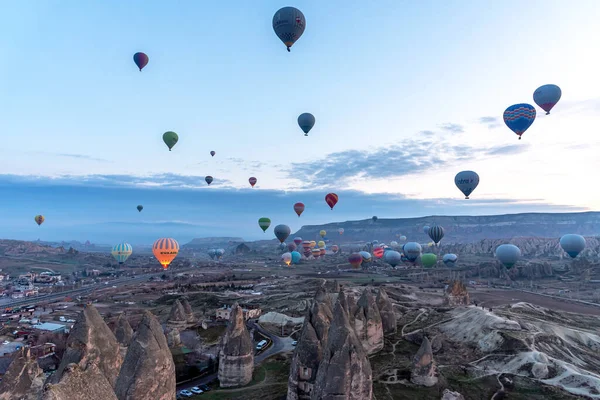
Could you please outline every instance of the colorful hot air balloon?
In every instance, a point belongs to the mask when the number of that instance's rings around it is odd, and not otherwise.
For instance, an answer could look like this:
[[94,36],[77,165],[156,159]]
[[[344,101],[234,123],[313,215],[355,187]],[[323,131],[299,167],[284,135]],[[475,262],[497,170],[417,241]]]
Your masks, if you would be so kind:
[[254,187],[257,182],[257,178],[253,177],[250,177],[249,180],[249,184],[250,182],[251,187]]
[[213,181],[213,177],[211,176],[206,176],[205,179],[206,182],[209,186]]
[[327,249],[323,248],[318,249],[320,250],[320,256],[322,257],[326,255],[326,250]]
[[425,253],[427,254],[422,254],[421,258],[421,262],[424,268],[429,268],[433,266],[437,263],[437,257],[435,254],[429,253]]
[[274,228],[274,233],[277,239],[282,243],[290,236],[291,230],[289,226],[282,224],[278,225]]
[[318,247],[321,248],[325,248],[325,242],[323,241],[319,241],[317,244]]
[[529,104],[522,103],[513,105],[507,108],[504,113],[504,122],[513,132],[519,136],[519,140],[521,139],[521,135],[531,126],[535,119],[536,115],[536,111],[534,107]]
[[123,264],[126,260],[132,253],[132,247],[130,244],[126,243],[120,243],[122,244],[118,244],[113,247],[111,253],[113,257],[117,260],[119,264]]
[[45,217],[42,215],[36,215],[34,218],[35,221],[38,225],[39,226],[45,221]]
[[210,154],[213,158],[215,156],[216,152],[214,151],[210,151]]
[[305,208],[305,206],[303,203],[299,202],[294,204],[294,210],[297,214],[299,218],[303,212]]
[[145,53],[141,52],[136,52],[133,57],[134,63],[138,66],[140,73],[144,67],[148,64],[149,58]]
[[138,205],[137,208],[137,209],[140,213],[143,209],[143,206],[142,205]]
[[292,242],[287,245],[287,247],[288,251],[292,252],[296,250],[297,249],[297,245],[293,242]]
[[300,261],[302,257],[300,253],[297,251],[292,251],[291,253],[292,259],[292,263],[295,264],[299,264]]
[[388,263],[389,264],[393,267],[395,267],[401,263],[402,261],[401,255],[399,252],[392,250],[388,250],[390,251],[386,251],[383,258],[384,262]]
[[445,254],[443,257],[443,262],[446,266],[451,267],[455,266],[456,263],[458,258],[456,254],[448,253],[450,254]]
[[429,237],[433,240],[435,244],[438,244],[444,236],[444,230],[441,226],[434,224],[435,225],[431,226],[428,232]]
[[271,223],[271,221],[270,219],[266,217],[261,217],[263,218],[259,218],[258,222],[259,226],[265,233],[267,229],[268,229]]
[[156,258],[160,262],[164,269],[167,269],[172,261],[176,258],[179,250],[179,246],[178,242],[174,239],[170,238],[162,238],[155,241],[153,245],[153,253]]
[[586,242],[584,237],[580,235],[574,234],[566,234],[560,238],[560,244],[564,251],[572,258],[576,258],[579,253],[584,250],[586,246]]
[[164,143],[168,146],[169,150],[170,151],[178,141],[178,136],[175,132],[169,131],[168,131],[163,134],[163,139]]
[[363,260],[363,263],[368,263],[372,261],[372,257],[370,253],[365,251],[360,251],[359,253],[361,256]]
[[299,10],[293,7],[283,7],[277,11],[273,17],[272,23],[274,31],[279,38],[286,46],[289,53],[292,46],[302,35],[305,29],[306,23],[303,13]]
[[310,245],[311,249],[316,247],[317,245],[316,241],[312,240],[314,241],[310,241]]
[[469,199],[469,195],[475,190],[479,183],[479,177],[477,173],[473,171],[460,171],[455,177],[455,184],[461,192],[465,195],[465,199]]
[[325,230],[321,230],[319,233],[319,234],[323,239],[326,235],[326,231]]
[[521,253],[520,249],[516,246],[511,244],[503,244],[496,248],[495,254],[498,259],[505,267],[509,269],[513,267],[519,259],[521,257]]
[[384,253],[384,249],[382,247],[378,247],[373,250],[373,255],[377,258],[379,259],[383,257]]
[[328,205],[328,207],[329,205],[332,211],[334,207],[337,204],[338,200],[339,199],[337,194],[333,193],[330,193],[325,196],[325,200]]
[[287,253],[282,254],[281,258],[283,262],[287,264],[289,266],[292,261],[292,254],[289,252],[285,252]]
[[320,257],[321,253],[321,249],[317,248],[314,248],[311,250],[311,254],[316,258]]
[[344,232],[344,228],[339,228],[338,231],[340,235],[343,235]]
[[349,256],[348,261],[351,265],[351,266],[355,268],[359,268],[361,265],[363,261],[363,257],[360,255],[362,254],[354,253]]
[[295,237],[297,238],[293,238],[295,239],[293,240],[296,245],[299,246],[302,244],[303,240],[301,237]]
[[540,87],[536,89],[533,95],[534,102],[546,112],[546,116],[550,114],[550,110],[555,106],[560,99],[562,94],[561,89],[556,85],[552,84],[548,84]]
[[339,250],[339,246],[337,245],[332,245],[331,248],[331,250],[334,254],[338,252]]
[[420,244],[415,242],[409,242],[404,245],[402,249],[404,254],[408,260],[408,261],[413,262],[415,262],[421,254],[422,250],[422,249]]
[[315,123],[315,118],[312,114],[308,113],[302,113],[298,118],[298,124],[302,130],[305,134],[305,136],[308,136],[308,132],[312,129]]

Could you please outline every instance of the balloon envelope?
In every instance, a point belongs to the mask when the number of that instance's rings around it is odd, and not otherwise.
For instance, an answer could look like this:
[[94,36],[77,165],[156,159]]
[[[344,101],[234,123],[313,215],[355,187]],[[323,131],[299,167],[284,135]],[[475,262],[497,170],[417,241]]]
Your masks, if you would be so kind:
[[164,269],[167,269],[170,264],[175,258],[177,255],[179,250],[179,246],[178,242],[174,239],[170,238],[162,238],[155,241],[153,245],[153,253],[156,258],[160,262]]
[[412,262],[415,262],[421,254],[422,250],[421,246],[419,243],[413,242],[407,242],[403,247],[403,252],[407,259]]
[[132,253],[132,247],[130,244],[126,243],[122,243],[116,245],[112,248],[111,255],[117,260],[119,264],[123,264],[126,260]]
[[469,199],[469,195],[475,190],[479,183],[479,177],[477,173],[473,171],[463,171],[458,173],[455,177],[455,184],[461,192],[465,195],[465,199]]
[[35,221],[38,225],[39,226],[45,221],[45,217],[42,215],[36,215],[34,218]]
[[258,220],[258,223],[260,227],[263,231],[264,232],[268,229],[271,223],[271,221],[270,219],[266,217],[263,217]]
[[277,239],[282,243],[290,236],[291,230],[289,226],[282,224],[278,225],[274,228],[274,233]]
[[251,177],[250,176],[249,181],[250,184],[253,188],[254,186],[257,182],[257,178],[253,177]]
[[305,136],[308,136],[308,132],[312,129],[315,123],[315,118],[312,114],[308,113],[302,113],[298,118],[298,123],[300,127],[305,134]]
[[299,202],[294,204],[294,210],[297,214],[300,218],[300,216],[303,212],[305,208],[305,206],[303,203]]
[[388,250],[390,251],[385,251],[385,253],[383,259],[386,263],[390,264],[392,267],[396,267],[398,265],[402,262],[401,255],[399,252],[392,250]]
[[354,253],[349,256],[348,261],[354,268],[359,268],[363,261],[363,257],[360,255],[362,254]]
[[540,87],[536,89],[533,95],[534,102],[541,108],[545,111],[547,115],[550,114],[550,110],[555,106],[560,99],[562,94],[561,89],[556,85],[552,84],[548,84]]
[[274,14],[272,22],[273,29],[280,40],[286,45],[288,52],[293,45],[302,35],[305,29],[306,23],[303,13],[299,10],[293,7],[288,6],[280,9]]
[[403,235],[399,237],[400,241],[406,241],[407,239],[407,237]]
[[331,249],[333,253],[337,253],[339,249],[339,246],[337,245],[333,245],[332,244]]
[[574,234],[566,234],[560,238],[560,244],[563,249],[570,257],[575,258],[580,252],[584,250],[586,246],[586,242],[584,237],[580,235]]
[[210,151],[211,156],[212,156],[213,158],[216,153],[215,151]]
[[384,249],[382,247],[378,247],[373,250],[373,255],[377,258],[379,259],[383,257],[384,253]]
[[206,176],[205,179],[206,182],[209,186],[213,181],[213,177],[211,176]]
[[139,205],[136,207],[139,212],[141,212],[143,210],[143,206],[141,205]]
[[294,243],[298,246],[299,246],[303,243],[303,239],[301,237],[298,237],[294,238]]
[[134,54],[133,59],[135,64],[136,64],[140,71],[148,64],[149,58],[145,53],[141,52],[138,52]]
[[339,228],[338,231],[340,235],[343,235],[344,232],[344,228]]
[[429,229],[431,228],[427,225],[423,227],[423,229],[424,233],[428,235],[429,233]]
[[296,251],[292,251],[291,253],[292,259],[292,263],[294,264],[298,264],[300,261],[302,257],[300,253]]
[[531,126],[535,119],[536,115],[536,111],[534,107],[529,104],[522,103],[520,104],[516,104],[509,107],[505,110],[503,118],[506,125],[521,139],[521,135]]
[[339,198],[337,194],[333,193],[330,193],[326,195],[325,198],[326,203],[330,206],[331,210],[333,210],[333,208],[337,203]]
[[375,222],[379,219],[378,218],[377,216],[373,216],[372,219],[373,222]]
[[521,253],[520,249],[516,246],[511,244],[504,244],[497,247],[495,254],[499,261],[509,269],[513,267],[519,259],[521,257]]
[[421,262],[423,266],[423,267],[428,268],[434,266],[437,262],[437,256],[431,253],[421,254]]
[[170,151],[178,141],[178,136],[175,132],[169,131],[168,131],[163,134],[163,139],[164,143],[168,146],[169,150]]
[[458,255],[449,253],[450,254],[445,254],[443,257],[443,261],[445,265],[449,267],[453,267],[457,261],[457,256]]
[[438,225],[434,225],[432,226],[431,226],[428,232],[429,237],[433,240],[435,244],[439,243],[444,236],[444,228]]
[[325,242],[323,241],[319,241],[317,244],[318,247],[321,248],[325,248]]
[[292,242],[287,245],[287,247],[288,251],[292,252],[296,250],[297,249],[297,245],[293,242]]
[[292,261],[292,254],[288,252],[287,252],[283,254],[282,253],[281,259],[289,266]]
[[359,254],[361,255],[363,262],[370,262],[372,259],[372,257],[370,253],[365,251],[360,251]]
[[321,230],[319,233],[319,234],[321,237],[325,237],[326,236],[326,232],[325,230]]

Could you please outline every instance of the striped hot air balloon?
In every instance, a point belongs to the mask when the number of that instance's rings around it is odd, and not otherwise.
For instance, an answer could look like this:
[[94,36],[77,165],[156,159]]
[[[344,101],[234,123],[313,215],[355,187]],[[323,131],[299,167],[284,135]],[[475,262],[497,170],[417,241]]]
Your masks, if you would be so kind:
[[330,193],[325,196],[325,200],[328,205],[331,209],[332,210],[337,203],[339,198],[337,194],[333,193]]
[[45,221],[45,217],[42,215],[36,215],[34,218],[35,221],[38,225],[39,226]]
[[174,239],[170,238],[162,238],[155,241],[153,245],[153,253],[156,258],[160,262],[164,269],[167,269],[172,261],[176,258],[179,250],[179,246],[178,242]]
[[433,240],[436,245],[439,243],[444,236],[444,228],[441,226],[434,224],[435,225],[431,226],[428,232],[429,237]]
[[519,140],[521,139],[521,135],[532,125],[536,117],[536,111],[534,107],[529,104],[523,103],[517,104],[511,106],[506,109],[503,116],[505,124],[516,134],[519,136]]
[[132,253],[132,247],[130,244],[126,243],[121,243],[116,245],[112,248],[111,255],[116,259],[119,264],[123,264]]

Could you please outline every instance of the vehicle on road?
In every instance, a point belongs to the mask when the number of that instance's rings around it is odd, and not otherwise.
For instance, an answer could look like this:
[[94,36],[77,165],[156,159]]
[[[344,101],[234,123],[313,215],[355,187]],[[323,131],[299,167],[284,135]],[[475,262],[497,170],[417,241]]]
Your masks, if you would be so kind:
[[185,397],[192,397],[193,395],[193,393],[188,390],[182,390],[178,393],[182,396]]
[[190,391],[195,394],[201,394],[205,392],[197,386],[192,388],[191,387]]
[[207,392],[211,390],[211,389],[208,385],[204,384],[199,386],[204,392]]
[[268,343],[266,340],[261,340],[256,346],[256,350],[260,350],[259,351],[266,347]]

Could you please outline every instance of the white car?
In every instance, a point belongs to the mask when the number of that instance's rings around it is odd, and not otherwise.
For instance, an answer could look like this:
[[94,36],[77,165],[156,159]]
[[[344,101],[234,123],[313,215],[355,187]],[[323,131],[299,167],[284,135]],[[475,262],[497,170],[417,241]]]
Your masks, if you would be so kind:
[[191,392],[195,394],[203,394],[204,392],[203,390],[198,387],[194,387],[190,389]]
[[294,340],[292,343],[292,346],[296,346],[298,342],[299,341]]
[[193,395],[193,393],[187,390],[183,390],[179,392],[180,395],[186,397],[192,397]]

